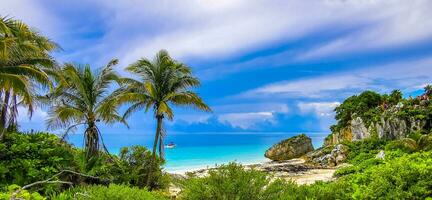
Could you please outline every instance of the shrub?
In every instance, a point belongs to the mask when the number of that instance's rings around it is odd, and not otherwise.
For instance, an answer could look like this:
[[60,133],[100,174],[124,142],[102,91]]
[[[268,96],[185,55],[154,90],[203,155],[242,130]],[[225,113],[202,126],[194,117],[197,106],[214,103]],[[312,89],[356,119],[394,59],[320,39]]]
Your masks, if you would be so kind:
[[45,198],[40,195],[40,194],[36,192],[30,193],[30,192],[26,190],[22,190],[17,193],[16,193],[20,188],[20,186],[16,185],[11,185],[7,187],[7,191],[3,193],[0,192],[0,200],[20,199],[23,200],[45,200]]
[[[144,147],[140,146],[134,146],[130,147],[125,147],[121,149],[120,154],[120,158],[123,162],[122,166],[125,172],[122,176],[126,176],[126,181],[123,181],[135,186],[142,187],[146,186],[153,189],[158,189],[167,187],[169,183],[169,176],[163,173],[161,167],[165,162],[157,157],[156,158],[156,163],[154,163],[152,153]],[[147,180],[149,176],[149,171],[152,166],[154,167],[152,174],[152,181],[151,179],[148,186],[147,184]]]
[[394,151],[386,152],[386,160],[371,158],[362,161],[359,159],[357,164],[337,171],[336,175],[341,176],[333,182],[319,182],[309,185],[298,185],[291,181],[278,180],[270,182],[265,173],[253,170],[246,170],[239,165],[233,163],[210,171],[209,176],[200,178],[194,177],[186,181],[184,190],[181,196],[185,199],[258,199],[262,200],[273,199],[279,200],[302,199],[396,199],[424,199],[432,195],[432,153],[431,151],[408,154],[400,150]]
[[108,199],[113,200],[122,200],[126,199],[135,200],[167,200],[164,196],[155,192],[150,192],[145,189],[140,189],[136,187],[131,187],[124,185],[120,185],[110,184],[108,187],[99,185],[88,186],[73,188],[69,190],[59,194],[51,197],[52,200],[104,200]]
[[[78,166],[74,159],[75,150],[68,144],[62,141],[55,135],[44,133],[27,134],[13,133],[8,133],[4,139],[3,143],[0,144],[0,186],[4,187],[11,184],[24,185],[37,181],[44,180],[65,169],[73,170],[77,170]],[[51,184],[52,185],[43,185],[44,191],[51,191],[58,188],[60,186]],[[63,180],[72,180],[72,177],[66,175],[59,178]]]
[[344,144],[349,147],[349,152],[347,156],[347,162],[351,163],[352,164],[358,164],[365,160],[372,158],[374,158],[378,152],[384,148],[387,141],[385,140],[373,138],[368,138],[370,139],[365,139],[360,141],[352,142],[345,142]]
[[432,195],[432,152],[420,152],[422,153],[407,154],[398,158],[393,159],[385,163],[385,164],[373,166],[367,169],[362,173],[354,174],[340,179],[350,181],[350,186],[355,189],[353,197],[357,199],[423,199]]
[[[125,147],[121,149],[120,156],[111,155],[100,151],[99,156],[100,157],[94,158],[91,169],[85,172],[87,174],[99,177],[108,180],[113,183],[130,185],[140,187],[140,188],[147,187],[151,189],[159,189],[166,188],[169,183],[169,176],[163,173],[162,168],[163,161],[157,157],[156,163],[152,163],[155,169],[152,173],[152,181],[151,179],[148,186],[147,184],[148,174],[151,162],[152,156],[151,152],[144,147],[140,146],[135,146],[131,147]],[[84,154],[80,153],[78,157],[79,163],[84,163],[85,161]],[[82,164],[82,168],[87,165]]]
[[394,150],[400,150],[409,153],[415,152],[418,148],[416,141],[410,138],[402,138],[404,139],[396,140],[392,141],[388,143],[385,147],[385,149],[389,151]]
[[419,137],[418,141],[418,145],[421,150],[423,150],[427,151],[432,150],[432,134],[427,134],[429,135],[423,135]]
[[240,165],[235,163],[231,163],[217,169],[213,169],[208,172],[208,176],[204,177],[191,177],[185,182],[183,191],[181,195],[182,198],[191,200],[202,199],[225,200],[225,199],[248,200],[263,199],[263,196],[270,194],[264,189],[269,182],[269,179],[266,174],[266,173],[254,170],[246,170]]

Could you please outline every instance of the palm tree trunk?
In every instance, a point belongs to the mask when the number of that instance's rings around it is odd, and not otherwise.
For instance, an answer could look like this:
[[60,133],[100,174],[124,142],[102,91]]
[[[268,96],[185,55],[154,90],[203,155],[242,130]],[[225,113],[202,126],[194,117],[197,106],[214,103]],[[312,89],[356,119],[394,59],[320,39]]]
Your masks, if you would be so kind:
[[0,118],[0,125],[1,127],[5,127],[6,126],[8,107],[10,96],[10,91],[6,91],[5,94],[5,95],[1,111]]
[[3,103],[2,108],[0,114],[0,141],[3,140],[6,129],[7,114],[8,110],[10,95],[10,91],[5,91],[5,94]]
[[[163,115],[156,115],[157,123],[155,138],[153,146],[152,157],[153,158],[150,163],[148,174],[147,183],[147,187],[151,188],[151,182],[153,178],[153,171],[155,170],[156,164],[156,153],[159,141],[159,137],[161,133],[162,127],[162,125]],[[160,143],[159,145],[161,145]]]
[[88,126],[85,132],[85,146],[86,160],[89,161],[89,160],[97,155],[99,148],[99,135],[94,121],[90,121],[88,124]]
[[10,131],[17,131],[17,124],[18,110],[18,106],[17,95],[15,94],[13,94],[11,100],[12,98],[12,100],[9,111],[10,115],[7,124],[7,130]]
[[155,136],[153,147],[153,152],[152,152],[154,157],[156,157],[156,153],[158,145],[160,135],[161,131],[162,123],[163,116],[159,115],[156,116],[157,122],[157,124]]

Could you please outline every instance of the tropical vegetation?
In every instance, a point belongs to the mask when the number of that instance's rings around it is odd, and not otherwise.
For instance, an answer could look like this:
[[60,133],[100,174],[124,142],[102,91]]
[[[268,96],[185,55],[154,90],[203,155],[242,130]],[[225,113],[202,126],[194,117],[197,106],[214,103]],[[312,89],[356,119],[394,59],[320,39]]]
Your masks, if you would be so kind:
[[6,129],[13,129],[17,124],[18,106],[22,106],[27,108],[30,116],[35,106],[36,89],[41,89],[36,86],[50,86],[51,82],[49,76],[52,73],[56,63],[49,53],[54,50],[60,47],[21,21],[6,17],[0,17],[0,141],[6,133]]
[[86,157],[88,161],[96,157],[101,145],[100,132],[97,123],[102,122],[108,124],[119,122],[126,124],[125,120],[119,114],[116,109],[114,96],[108,93],[111,85],[115,82],[119,83],[121,79],[118,74],[114,71],[113,67],[119,62],[115,59],[109,62],[105,67],[95,72],[92,71],[89,65],[82,66],[66,63],[58,72],[56,77],[57,81],[57,85],[46,97],[47,103],[50,104],[49,117],[47,121],[48,127],[52,129],[59,128],[66,128],[64,135],[65,138],[69,132],[80,126],[84,126],[85,149]]
[[[19,20],[2,17],[0,21],[0,193],[0,199],[170,199],[168,187],[174,184],[181,188],[178,199],[258,199],[432,199],[432,86],[426,86],[423,94],[415,98],[404,98],[401,91],[395,90],[389,94],[379,94],[370,90],[348,98],[335,109],[337,123],[331,128],[334,133],[348,127],[354,118],[359,117],[369,126],[380,121],[390,113],[392,117],[408,121],[421,122],[418,130],[412,130],[403,138],[379,138],[376,133],[370,138],[358,141],[342,141],[348,148],[346,162],[350,165],[336,171],[334,182],[319,182],[309,185],[298,185],[293,181],[277,179],[264,172],[253,169],[246,169],[239,164],[231,163],[209,171],[207,176],[189,176],[185,178],[172,177],[163,170],[165,133],[163,126],[163,119],[174,119],[173,106],[187,106],[210,112],[210,109],[193,89],[201,84],[193,74],[190,67],[170,57],[167,51],[161,50],[152,60],[143,58],[125,68],[134,78],[121,77],[114,68],[118,62],[115,58],[99,70],[92,70],[90,66],[70,63],[58,64],[49,54],[60,47]],[[108,153],[102,141],[102,134],[98,128],[100,124],[126,123],[126,119],[133,113],[139,111],[146,112],[151,109],[157,124],[153,147],[151,151],[141,146],[124,147],[116,155]],[[53,134],[41,132],[31,133],[20,132],[17,118],[19,105],[25,107],[30,113],[39,105],[47,106],[49,111],[48,128],[65,130],[61,138]],[[84,149],[77,148],[63,140],[70,131],[83,130],[85,140]],[[127,106],[125,114],[119,112],[121,106]],[[385,157],[377,157],[378,152],[384,152]]]

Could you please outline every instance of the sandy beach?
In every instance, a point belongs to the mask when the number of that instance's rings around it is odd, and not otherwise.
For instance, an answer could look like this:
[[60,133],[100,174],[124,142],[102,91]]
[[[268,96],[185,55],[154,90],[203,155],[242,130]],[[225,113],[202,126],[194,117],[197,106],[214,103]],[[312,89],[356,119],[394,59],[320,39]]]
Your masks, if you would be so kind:
[[[269,160],[267,161],[256,163],[242,164],[247,169],[255,169],[267,172],[275,178],[280,178],[288,180],[292,180],[299,184],[311,184],[317,181],[329,181],[333,180],[333,175],[336,170],[341,167],[346,165],[339,165],[336,167],[319,167],[306,164],[304,159],[298,158],[285,161],[278,162]],[[169,173],[175,176],[183,176],[192,175],[201,177],[206,175],[209,170],[217,168],[217,166],[213,167],[210,167],[191,169],[180,170]]]

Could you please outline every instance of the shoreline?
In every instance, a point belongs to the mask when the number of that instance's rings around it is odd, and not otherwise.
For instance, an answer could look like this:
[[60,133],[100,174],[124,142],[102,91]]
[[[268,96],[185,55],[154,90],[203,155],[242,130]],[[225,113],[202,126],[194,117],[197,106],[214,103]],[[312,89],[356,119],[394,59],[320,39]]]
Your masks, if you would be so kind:
[[[300,158],[297,158],[284,161],[271,161],[271,160],[260,162],[244,164],[246,163],[240,163],[246,168],[244,169],[249,169],[253,168],[271,174],[275,178],[279,178],[287,180],[291,180],[301,185],[304,184],[312,184],[318,181],[331,181],[335,179],[333,175],[336,170],[342,167],[347,166],[347,164],[342,164],[335,167],[324,167],[314,166],[306,163],[304,159]],[[185,177],[189,174],[200,177],[206,176],[208,171],[212,169],[216,169],[219,166],[208,167],[193,169],[186,169],[181,171],[173,172],[166,172],[174,176],[178,176]]]
[[187,174],[185,173],[193,173],[199,171],[214,169],[219,167],[223,165],[226,165],[232,162],[238,163],[246,167],[248,166],[259,165],[263,165],[267,163],[272,162],[270,159],[264,157],[263,159],[246,162],[242,162],[237,160],[235,160],[227,162],[215,163],[211,165],[201,165],[183,166],[178,168],[180,169],[169,169],[171,170],[164,169],[165,172],[170,174],[185,175]]

